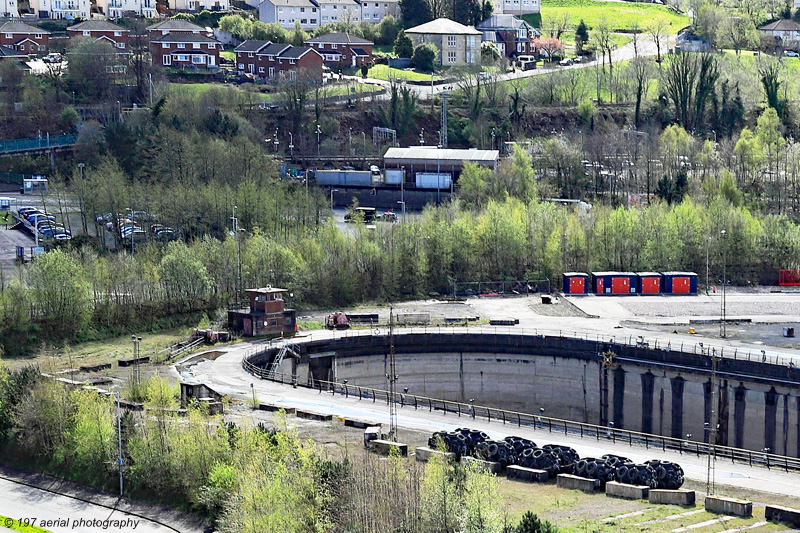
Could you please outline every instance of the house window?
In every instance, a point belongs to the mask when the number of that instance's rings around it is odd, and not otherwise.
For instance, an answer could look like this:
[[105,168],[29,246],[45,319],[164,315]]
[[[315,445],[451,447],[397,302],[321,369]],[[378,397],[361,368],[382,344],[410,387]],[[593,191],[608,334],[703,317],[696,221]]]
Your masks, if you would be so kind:
[[312,8],[312,13],[316,13],[317,11],[317,9],[316,8]]
[[336,49],[337,48],[337,44],[333,44],[331,45],[332,49]]
[[303,7],[301,7],[300,10],[301,13],[304,13],[305,12],[305,8]]
[[5,36],[8,40],[9,39],[13,38],[13,35],[10,33],[6,33]]
[[364,19],[369,19],[369,15],[368,13],[364,13],[363,16]]
[[269,76],[270,78],[274,77],[275,71],[274,67],[269,67]]
[[244,64],[240,63],[239,65],[238,63],[238,70],[242,70],[243,72],[244,68]]
[[170,47],[170,43],[162,43],[162,48],[165,49],[169,49]]
[[469,63],[475,63],[475,53],[473,52],[467,52],[466,55],[466,62]]
[[278,12],[283,12],[283,8],[281,7],[279,7],[278,10]]
[[116,43],[116,47],[120,49],[124,49],[125,47],[125,43],[121,42],[117,42],[119,43]]
[[254,55],[251,51],[250,53],[249,51],[248,56],[250,58],[254,57]]
[[379,16],[376,12],[374,15],[373,13],[373,18],[376,19],[380,18],[379,17]]
[[334,5],[333,8],[334,10],[338,10],[338,6],[336,5]]
[[171,65],[171,56],[169,55],[164,55],[163,58],[163,64],[166,65]]
[[207,46],[208,49],[216,49],[216,43],[208,43]]
[[450,51],[447,53],[448,63],[453,64],[456,62],[456,52],[454,51]]
[[295,12],[295,9],[294,8],[290,8],[290,12],[293,13]]
[[177,55],[176,58],[177,61],[188,61],[188,56],[186,55]]
[[122,36],[122,32],[120,31],[114,31],[114,36],[118,37]]
[[467,39],[467,47],[470,48],[474,48],[476,44],[476,40],[475,36],[468,36]]
[[293,71],[289,71],[289,80],[292,81],[296,81],[296,71],[292,70]]
[[265,69],[263,68],[265,67],[259,67],[259,73],[262,73],[263,74]]
[[315,25],[317,24],[317,19],[310,19],[310,24]]
[[195,49],[199,49],[201,48],[200,43],[192,43],[192,48]]
[[323,16],[322,18],[323,22],[327,22],[328,21],[328,17],[327,16]]
[[200,55],[194,55],[196,56],[192,56],[192,63],[195,64],[204,64],[205,62],[205,57]]
[[307,24],[307,19],[301,19],[301,24]]
[[42,34],[35,34],[35,38],[37,39],[41,39],[42,38]]
[[83,36],[90,36],[91,34],[91,32],[89,31],[84,31],[82,32]]
[[519,52],[521,53],[525,51],[525,47],[524,43],[520,42],[521,43],[517,43],[517,52]]
[[297,62],[293,59],[290,59],[289,62],[289,64],[294,64]]
[[447,39],[448,47],[450,47],[452,48],[456,47],[456,36],[452,35],[449,35]]

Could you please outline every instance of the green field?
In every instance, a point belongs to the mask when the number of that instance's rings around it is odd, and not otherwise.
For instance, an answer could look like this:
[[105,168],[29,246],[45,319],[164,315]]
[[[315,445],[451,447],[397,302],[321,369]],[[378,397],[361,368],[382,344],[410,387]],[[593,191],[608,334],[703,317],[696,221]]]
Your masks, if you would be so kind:
[[[401,69],[391,68],[386,65],[375,65],[368,71],[368,76],[375,79],[388,80],[391,78],[413,81],[431,81],[431,74],[408,69]],[[439,79],[434,73],[434,80]]]
[[[582,18],[590,28],[597,24],[604,15],[614,30],[629,29],[638,24],[639,28],[644,28],[651,21],[658,17],[663,17],[670,21],[669,32],[675,34],[681,28],[688,25],[689,21],[687,16],[678,14],[665,6],[654,4],[626,2],[610,2],[599,0],[542,0],[542,17],[558,17],[565,12],[569,14],[571,23],[574,27]],[[523,19],[538,27],[542,18],[538,15],[523,15]]]
[[235,53],[233,49],[232,48],[228,48],[220,52],[220,56],[231,61],[235,61]]
[[[192,84],[172,84],[169,90],[193,94],[198,96],[212,89],[234,91],[246,92],[233,85],[229,85],[206,83],[194,83]],[[359,83],[354,85],[342,85],[326,86],[324,96],[327,97],[340,96],[348,94],[359,94],[363,95],[380,90],[380,87],[370,84]],[[251,94],[256,101],[272,101],[281,100],[281,94],[277,93],[264,93],[253,91],[247,93]]]

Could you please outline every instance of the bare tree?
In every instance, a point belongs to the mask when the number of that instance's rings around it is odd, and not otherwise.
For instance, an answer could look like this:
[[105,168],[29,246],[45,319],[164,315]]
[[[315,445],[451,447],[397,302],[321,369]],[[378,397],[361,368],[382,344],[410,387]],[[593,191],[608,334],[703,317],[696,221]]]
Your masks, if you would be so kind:
[[556,33],[555,37],[560,40],[562,36],[562,34],[570,28],[570,14],[565,11],[560,13],[556,19]]
[[449,18],[451,11],[451,4],[450,0],[426,0],[428,4],[433,20],[440,18]]
[[657,63],[661,63],[661,49],[666,45],[668,37],[667,31],[670,24],[670,21],[663,17],[657,17],[648,25],[647,29],[648,35],[655,45],[657,49]]
[[641,107],[642,100],[646,97],[648,83],[650,78],[651,68],[649,60],[644,57],[635,57],[631,62],[629,68],[635,84],[635,90],[636,98],[634,118],[634,124],[637,129],[640,125]]

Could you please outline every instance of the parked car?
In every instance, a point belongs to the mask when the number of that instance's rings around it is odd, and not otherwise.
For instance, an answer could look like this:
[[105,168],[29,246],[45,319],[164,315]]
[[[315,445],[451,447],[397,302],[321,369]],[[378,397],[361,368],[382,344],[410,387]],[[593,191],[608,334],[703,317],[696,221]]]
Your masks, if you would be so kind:
[[784,56],[791,57],[800,57],[800,53],[796,52],[798,51],[790,50],[785,50],[784,52]]
[[566,59],[562,59],[559,63],[559,65],[564,66],[570,66],[574,64],[574,63],[573,59],[569,58],[564,58]]
[[48,63],[58,63],[62,62],[62,57],[60,53],[50,53],[43,57],[43,62]]

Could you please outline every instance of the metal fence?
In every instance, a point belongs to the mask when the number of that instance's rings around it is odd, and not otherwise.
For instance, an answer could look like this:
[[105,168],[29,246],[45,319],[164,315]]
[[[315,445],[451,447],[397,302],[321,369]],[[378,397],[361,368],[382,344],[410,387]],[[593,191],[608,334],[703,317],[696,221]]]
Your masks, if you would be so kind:
[[328,393],[369,402],[389,405],[391,400],[403,407],[439,412],[467,419],[479,419],[527,429],[540,430],[544,433],[571,435],[633,446],[675,451],[699,456],[713,453],[716,457],[730,460],[735,463],[781,468],[788,472],[800,472],[800,459],[791,457],[717,445],[712,447],[708,443],[668,437],[538,415],[421,396],[404,392],[392,394],[386,390],[315,379],[312,383],[298,383],[290,374],[278,373],[268,375],[268,371],[249,362],[249,357],[273,349],[268,347],[252,351],[242,359],[243,369],[261,379],[317,390],[319,394]]
[[32,150],[61,147],[75,144],[78,134],[63,134],[65,135],[48,136],[31,138],[0,141],[0,153]]
[[550,279],[529,280],[496,281],[466,282],[453,282],[453,296],[458,297],[481,296],[526,296],[535,293],[549,293],[551,286]]

